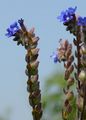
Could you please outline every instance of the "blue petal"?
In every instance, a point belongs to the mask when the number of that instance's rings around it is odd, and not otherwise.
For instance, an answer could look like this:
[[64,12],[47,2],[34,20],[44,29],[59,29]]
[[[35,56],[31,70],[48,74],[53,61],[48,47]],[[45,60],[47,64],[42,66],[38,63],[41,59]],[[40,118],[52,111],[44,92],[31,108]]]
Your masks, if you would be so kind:
[[58,15],[57,19],[61,19],[59,20],[63,22],[63,23],[67,22],[72,19],[73,19],[73,14],[75,14],[75,12],[77,8],[78,7],[73,8],[72,7],[68,8],[66,11],[62,11],[60,15],[59,17]]
[[72,7],[68,8],[68,10],[70,14],[74,14],[77,8],[78,7],[73,8]]
[[78,20],[77,24],[80,26],[86,26],[86,17],[82,18],[83,17],[79,17]]
[[10,26],[7,30],[8,33],[4,34],[9,37],[10,37],[14,35],[19,29],[19,27],[17,23],[18,22],[14,22],[14,23],[10,25]]
[[59,59],[57,54],[53,52],[54,53],[50,56],[53,60],[55,64],[56,63],[60,60]]
[[14,22],[11,26],[10,24],[10,28],[13,28],[18,26],[16,21],[15,24]]

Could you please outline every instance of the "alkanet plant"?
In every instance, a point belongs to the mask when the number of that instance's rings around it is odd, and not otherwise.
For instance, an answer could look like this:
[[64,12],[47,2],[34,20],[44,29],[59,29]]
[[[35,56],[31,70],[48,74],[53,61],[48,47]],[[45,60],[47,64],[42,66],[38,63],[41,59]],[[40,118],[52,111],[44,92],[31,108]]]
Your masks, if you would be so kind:
[[[82,17],[75,14],[77,7],[73,8],[71,7],[66,10],[61,12],[61,15],[57,17],[66,27],[66,30],[70,32],[70,33],[74,35],[73,44],[68,41],[69,40],[64,40],[60,39],[59,43],[60,45],[56,52],[54,52],[51,56],[56,64],[58,61],[59,63],[63,62],[64,64],[65,71],[64,78],[66,81],[66,87],[62,89],[65,95],[64,105],[62,111],[62,116],[63,120],[69,120],[69,116],[73,113],[73,105],[71,101],[75,98],[76,98],[76,112],[73,118],[73,120],[86,120],[86,17],[82,18]],[[25,59],[27,63],[25,72],[28,77],[27,84],[27,90],[29,93],[29,102],[32,107],[32,110],[33,120],[40,120],[42,116],[42,112],[41,95],[40,85],[38,80],[39,76],[38,71],[39,61],[37,60],[38,56],[39,49],[37,48],[39,37],[36,37],[34,32],[34,28],[33,28],[29,31],[28,32],[24,24],[24,20],[22,19],[21,19],[14,23],[7,29],[6,37],[10,37],[14,36],[13,40],[17,42],[17,45],[21,44],[21,45],[25,47],[26,51],[27,51]],[[71,88],[74,84],[75,82],[77,93],[78,94],[74,93],[74,92]],[[76,48],[75,53],[75,55],[73,55],[72,49],[75,45]],[[75,58],[78,61],[74,62]]]
[[37,60],[39,53],[38,55],[39,49],[37,48],[39,37],[36,37],[34,32],[34,28],[33,28],[29,31],[28,32],[24,24],[24,20],[23,19],[19,19],[21,20],[18,20],[18,22],[16,22],[11,25],[10,26],[7,30],[6,36],[10,37],[14,36],[13,40],[16,41],[17,41],[17,45],[21,45],[20,44],[25,47],[25,48],[27,52],[25,58],[25,59],[27,63],[25,72],[28,77],[27,84],[27,90],[29,93],[29,102],[32,107],[32,110],[33,120],[40,120],[42,116],[42,110],[41,99],[41,95],[40,84],[38,80],[39,76],[38,71],[39,61]]
[[[66,83],[66,88],[63,88],[64,94],[65,94],[65,98],[64,105],[62,111],[62,116],[64,120],[69,120],[70,113],[71,115],[73,111],[73,105],[71,103],[72,100],[76,97],[76,114],[73,119],[74,120],[86,120],[86,17],[82,18],[82,17],[75,14],[76,8],[76,7],[74,8],[68,8],[66,11],[62,11],[60,16],[56,18],[60,19],[60,21],[64,23],[62,24],[66,26],[66,30],[70,32],[70,33],[74,35],[73,44],[73,46],[71,42],[70,44],[68,40],[60,40],[60,46],[61,47],[57,48],[57,52],[56,54],[58,57],[58,61],[56,62],[60,62],[59,61],[64,63],[65,72],[64,79],[65,79],[67,84]],[[74,95],[74,91],[71,90],[71,86],[73,86],[75,81],[76,84],[77,96],[75,92],[75,97]],[[72,50],[72,46],[74,47],[75,46],[76,48],[75,52],[75,56],[73,55]],[[78,61],[74,62],[74,60],[75,59]]]

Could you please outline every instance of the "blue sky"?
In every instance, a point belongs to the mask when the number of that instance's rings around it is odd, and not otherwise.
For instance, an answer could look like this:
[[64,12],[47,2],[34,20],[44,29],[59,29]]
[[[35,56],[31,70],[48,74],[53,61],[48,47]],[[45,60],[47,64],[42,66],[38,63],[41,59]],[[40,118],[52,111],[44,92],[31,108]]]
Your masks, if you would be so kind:
[[50,59],[50,55],[51,55],[53,51],[55,51],[58,45],[58,42],[59,38],[70,39],[68,40],[72,41],[72,35],[65,31],[65,27],[56,19],[57,15],[59,15],[60,11],[65,9],[71,6],[73,7],[77,6],[77,14],[80,14],[81,16],[85,16],[86,14],[85,10],[86,6],[86,0],[0,0],[0,115],[1,115],[5,112],[6,108],[11,108],[12,110],[11,116],[11,120],[32,120],[31,112],[31,108],[28,103],[28,95],[26,89],[26,84],[27,78],[24,72],[25,72],[25,67],[26,63],[25,60],[25,55],[26,51],[25,50],[22,46],[18,46],[15,44],[17,43],[12,41],[12,38],[8,38],[4,35],[6,32],[6,28],[12,23],[18,20],[18,19],[23,18],[28,29],[32,28],[30,27],[35,27],[35,32],[40,38],[39,44],[38,46],[40,49],[39,61],[40,61],[39,71],[40,77],[40,82],[42,91],[43,93],[43,85],[46,77],[48,76],[57,69],[58,69],[57,73],[58,72],[62,70],[62,66],[57,64],[55,65]]

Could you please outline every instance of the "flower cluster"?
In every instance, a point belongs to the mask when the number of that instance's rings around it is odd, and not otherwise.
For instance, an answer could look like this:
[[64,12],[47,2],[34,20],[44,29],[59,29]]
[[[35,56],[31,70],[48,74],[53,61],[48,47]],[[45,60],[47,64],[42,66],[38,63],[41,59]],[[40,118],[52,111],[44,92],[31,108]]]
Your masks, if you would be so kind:
[[[60,20],[61,23],[62,21],[64,24],[74,19],[75,15],[75,10],[76,12],[77,7],[73,8],[71,7],[66,10],[61,12],[60,16],[59,16],[56,18]],[[76,24],[76,25],[81,26],[86,26],[86,17],[80,17],[82,16],[78,17]]]
[[15,22],[11,25],[9,26],[11,27],[7,28],[7,33],[5,35],[8,37],[14,36],[16,33],[17,32],[18,32],[20,28],[19,27],[17,22]]
[[64,23],[69,21],[72,20],[74,15],[77,8],[78,7],[73,8],[72,7],[68,8],[66,11],[62,11],[60,16],[57,17],[57,19],[58,19],[62,22]]
[[[64,40],[60,39],[60,44],[59,48],[57,48],[58,57],[60,61],[61,63],[61,61],[64,62],[65,72],[65,76],[64,77],[67,83],[66,86],[67,87],[63,89],[65,94],[66,100],[65,98],[64,105],[62,111],[62,115],[64,119],[68,119],[67,118],[69,114],[70,113],[71,113],[73,108],[72,107],[71,101],[73,100],[74,96],[73,90],[72,92],[69,88],[74,84],[74,79],[71,75],[74,69],[74,68],[73,64],[72,64],[74,60],[74,56],[72,54],[72,44],[71,44],[66,40],[62,41]],[[66,116],[64,115],[67,114]]]
[[82,18],[83,17],[79,17],[78,20],[77,24],[80,26],[86,26],[86,17]]

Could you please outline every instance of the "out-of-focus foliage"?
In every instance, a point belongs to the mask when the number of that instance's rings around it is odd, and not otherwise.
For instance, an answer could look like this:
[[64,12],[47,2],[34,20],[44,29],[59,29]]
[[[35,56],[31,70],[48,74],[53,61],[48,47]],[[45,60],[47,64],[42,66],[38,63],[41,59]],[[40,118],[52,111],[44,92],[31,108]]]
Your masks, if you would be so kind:
[[6,108],[3,114],[0,114],[0,120],[10,120],[12,109],[10,108]]
[[[46,80],[44,88],[44,94],[42,95],[43,97],[42,99],[44,112],[42,120],[62,120],[62,108],[64,104],[65,96],[63,92],[63,88],[65,88],[66,84],[66,80],[65,82],[63,74],[59,73],[61,74],[56,74],[52,75]],[[76,99],[74,98],[72,102],[71,100],[73,107],[71,115],[70,113],[67,120],[74,120],[76,113],[76,107],[75,102],[76,104]],[[72,89],[74,89],[73,87]]]

